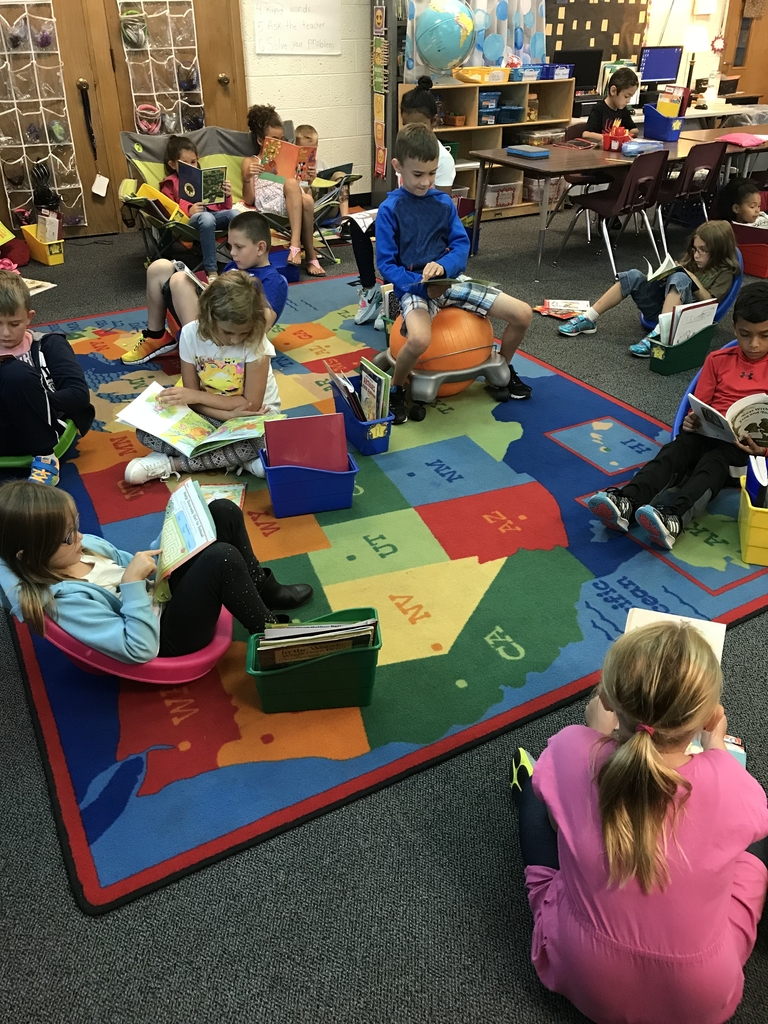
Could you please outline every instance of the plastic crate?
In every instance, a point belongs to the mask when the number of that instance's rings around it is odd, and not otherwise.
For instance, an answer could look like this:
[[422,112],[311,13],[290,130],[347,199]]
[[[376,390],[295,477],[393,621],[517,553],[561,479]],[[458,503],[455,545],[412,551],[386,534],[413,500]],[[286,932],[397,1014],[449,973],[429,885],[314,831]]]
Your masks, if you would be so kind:
[[499,111],[498,108],[490,110],[482,110],[478,112],[478,124],[481,126],[495,125]]
[[[523,202],[541,203],[543,195],[544,179],[525,177],[523,180]],[[564,177],[550,178],[548,205],[551,210],[569,187]]]
[[[384,418],[376,420],[363,422],[357,419],[349,405],[342,396],[335,383],[331,380],[331,385],[336,411],[341,413],[344,417],[346,437],[362,455],[370,456],[384,453],[388,450],[392,424],[394,420],[394,415],[390,413]],[[360,376],[351,380],[356,391],[360,394]]]
[[651,343],[650,369],[654,372],[664,375],[669,375],[702,366],[708,353],[716,325],[712,324],[679,345],[666,346],[656,341]]
[[741,477],[741,493],[738,519],[741,553],[742,560],[748,564],[768,565],[768,509],[758,508],[753,506],[745,487],[745,477]]
[[452,70],[452,76],[459,81],[474,84],[500,84],[507,83],[510,78],[510,69],[492,66],[466,66]]
[[498,108],[501,95],[501,91],[479,91],[479,111],[495,109]]
[[661,141],[678,141],[684,122],[683,117],[667,117],[659,113],[652,105],[646,104],[643,108],[644,117],[643,138]]
[[515,138],[515,143],[523,145],[547,146],[565,139],[565,129],[535,129],[516,133]]
[[348,471],[336,472],[296,466],[270,467],[268,453],[260,448],[259,455],[265,472],[275,518],[283,518],[352,507],[355,478],[359,468],[350,454],[348,456]]
[[517,82],[526,82],[539,80],[542,76],[542,68],[546,65],[536,64],[529,64],[512,70],[511,75],[512,81]]
[[[270,670],[260,670],[258,664],[258,637],[251,635],[247,649],[246,670],[255,680],[264,713],[290,712],[344,707],[367,706],[371,703],[378,657],[382,642],[380,624],[378,624],[374,645],[363,648],[351,648],[308,661]],[[328,622],[350,622],[379,617],[375,608],[364,607],[338,611],[309,621],[309,624]]]
[[768,278],[768,238],[765,244],[746,244],[740,243],[739,248],[742,254],[744,266],[744,273],[761,278]]
[[500,107],[497,122],[501,124],[511,124],[525,122],[526,108],[518,105],[506,105]]
[[459,153],[460,143],[457,141],[444,141],[440,140],[440,144],[446,149],[450,151],[452,157],[455,162],[459,157]]
[[63,264],[64,260],[64,239],[48,242],[38,241],[36,225],[22,225],[23,236],[29,248],[32,259],[43,264],[51,266]]
[[567,64],[550,63],[542,65],[541,80],[561,80],[573,77],[574,68],[574,64]]

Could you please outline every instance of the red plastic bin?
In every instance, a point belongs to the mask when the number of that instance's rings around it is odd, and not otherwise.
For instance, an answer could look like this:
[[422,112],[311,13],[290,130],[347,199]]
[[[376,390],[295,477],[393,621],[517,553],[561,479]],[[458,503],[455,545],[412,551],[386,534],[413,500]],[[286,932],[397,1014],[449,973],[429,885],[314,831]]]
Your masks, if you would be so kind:
[[768,244],[740,244],[739,248],[742,254],[744,266],[744,273],[761,278],[768,278]]

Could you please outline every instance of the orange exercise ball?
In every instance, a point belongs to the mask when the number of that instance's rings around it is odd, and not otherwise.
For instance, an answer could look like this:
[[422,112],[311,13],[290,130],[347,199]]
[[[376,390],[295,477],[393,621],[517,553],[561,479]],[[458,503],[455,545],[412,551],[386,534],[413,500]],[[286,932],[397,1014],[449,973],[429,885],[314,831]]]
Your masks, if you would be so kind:
[[[416,364],[415,370],[425,372],[437,372],[449,370],[469,369],[485,362],[491,354],[494,338],[493,329],[488,318],[478,316],[458,307],[447,306],[439,311],[432,322],[432,339],[429,347]],[[398,316],[391,329],[389,345],[392,355],[396,358],[406,341],[401,333],[402,317]],[[473,383],[473,378],[465,381],[446,383],[439,388],[438,395],[444,397],[456,394],[466,389]]]

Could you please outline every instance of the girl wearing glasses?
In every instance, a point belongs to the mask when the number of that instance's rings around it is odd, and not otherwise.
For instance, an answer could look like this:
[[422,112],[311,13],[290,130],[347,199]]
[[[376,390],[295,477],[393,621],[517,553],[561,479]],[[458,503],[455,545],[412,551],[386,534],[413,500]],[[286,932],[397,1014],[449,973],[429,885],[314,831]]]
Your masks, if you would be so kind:
[[[568,336],[596,333],[598,317],[618,304],[629,295],[647,320],[658,320],[659,314],[671,312],[676,306],[713,298],[721,301],[730,291],[735,277],[742,273],[737,259],[735,239],[731,225],[726,221],[708,221],[700,226],[690,238],[684,255],[668,275],[649,281],[641,271],[633,270],[619,273],[618,280],[584,313],[559,326],[559,333]],[[638,343],[629,346],[630,354],[642,358],[650,358],[652,342],[659,338],[657,327]]]
[[307,584],[280,585],[270,570],[260,565],[252,550],[240,508],[229,500],[214,500],[209,506],[217,530],[217,540],[170,574],[171,600],[161,605],[153,599],[153,581],[159,548],[133,554],[115,548],[101,537],[79,533],[78,511],[71,496],[62,490],[26,481],[16,481],[0,486],[0,603],[43,636],[47,615],[69,634],[94,649],[124,663],[145,663],[157,657],[181,656],[203,649],[212,641],[222,605],[251,633],[261,632],[266,622],[291,621],[275,612],[297,608],[312,597],[312,588]]

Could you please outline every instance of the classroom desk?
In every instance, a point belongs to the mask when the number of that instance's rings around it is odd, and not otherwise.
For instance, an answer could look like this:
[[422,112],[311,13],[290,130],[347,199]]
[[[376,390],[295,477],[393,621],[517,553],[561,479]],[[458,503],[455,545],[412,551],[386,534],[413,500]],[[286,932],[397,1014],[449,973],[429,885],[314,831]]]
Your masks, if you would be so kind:
[[726,152],[725,180],[728,179],[733,156],[742,153],[745,157],[744,176],[748,176],[751,166],[750,157],[759,152],[765,152],[768,148],[768,125],[764,124],[734,127],[710,129],[695,131],[683,130],[680,137],[680,142],[684,139],[698,143],[704,143],[718,140],[723,135],[734,133],[744,133],[764,137],[766,141],[763,145],[756,147],[743,147],[728,145]]
[[[633,160],[618,153],[607,152],[600,149],[582,150],[552,147],[549,158],[534,159],[508,154],[505,149],[471,151],[469,155],[479,161],[476,195],[476,211],[483,211],[487,181],[487,167],[494,164],[522,171],[528,176],[543,179],[542,199],[539,215],[540,219],[536,279],[538,283],[548,216],[550,179],[566,174],[598,170],[603,171],[622,168],[632,164]],[[478,238],[481,216],[476,212],[470,252],[475,254]]]

